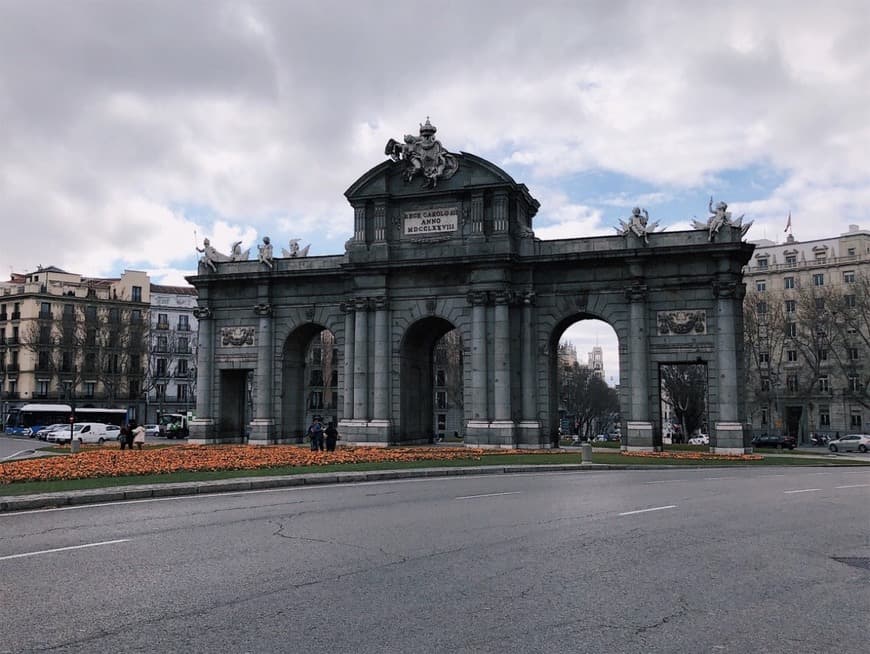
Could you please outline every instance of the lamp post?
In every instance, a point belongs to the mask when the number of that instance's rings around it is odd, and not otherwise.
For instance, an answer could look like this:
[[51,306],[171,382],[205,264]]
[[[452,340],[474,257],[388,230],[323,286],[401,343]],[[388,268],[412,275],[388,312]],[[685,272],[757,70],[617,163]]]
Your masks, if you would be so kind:
[[71,453],[78,453],[80,448],[79,442],[74,439],[75,411],[75,398],[73,388],[73,382],[71,381],[65,383],[68,401],[71,408],[71,413],[69,417],[70,427],[70,449]]

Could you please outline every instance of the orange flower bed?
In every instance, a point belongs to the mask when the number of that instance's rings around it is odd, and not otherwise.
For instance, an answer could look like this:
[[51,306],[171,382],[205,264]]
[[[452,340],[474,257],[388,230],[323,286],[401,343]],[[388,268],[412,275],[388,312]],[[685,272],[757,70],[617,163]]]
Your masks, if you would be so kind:
[[646,452],[644,451],[621,451],[622,456],[654,458],[665,459],[703,460],[722,461],[743,461],[762,460],[763,456],[755,454],[718,454],[706,452],[678,451]]
[[[469,459],[478,460],[485,450],[472,448],[436,447],[396,448],[340,447],[334,452],[314,452],[307,448],[283,445],[269,446],[227,445],[185,445],[126,451],[113,447],[85,448],[77,454],[68,456],[56,456],[7,462],[0,465],[0,485],[28,481],[40,481],[161,474],[185,471],[208,471],[258,469],[278,467],[297,467],[355,463]],[[504,454],[514,451],[499,451]]]

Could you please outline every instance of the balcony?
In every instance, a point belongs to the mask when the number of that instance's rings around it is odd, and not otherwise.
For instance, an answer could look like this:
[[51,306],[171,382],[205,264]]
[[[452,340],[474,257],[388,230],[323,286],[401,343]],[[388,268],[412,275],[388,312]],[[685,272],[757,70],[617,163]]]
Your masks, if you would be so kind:
[[41,310],[38,314],[38,319],[43,320],[52,320],[54,316],[53,315],[50,311],[43,311]]
[[13,311],[11,315],[11,320],[19,320],[21,316],[20,311]]
[[189,324],[179,324],[177,327],[177,331],[189,332],[191,328]]
[[3,399],[8,400],[16,400],[20,399],[20,393],[16,391],[8,391],[2,394]]
[[10,337],[6,337],[6,344],[11,346],[15,346],[19,344],[19,338],[16,336],[8,336]]
[[156,329],[161,330],[169,330],[169,323],[167,322],[158,322],[156,326]]

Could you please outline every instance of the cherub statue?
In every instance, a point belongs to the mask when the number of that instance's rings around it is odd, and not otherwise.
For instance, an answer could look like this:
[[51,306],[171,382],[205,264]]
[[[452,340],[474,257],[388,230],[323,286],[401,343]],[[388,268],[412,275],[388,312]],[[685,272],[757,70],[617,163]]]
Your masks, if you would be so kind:
[[307,256],[310,246],[310,244],[300,250],[299,243],[299,239],[290,239],[289,244],[290,250],[282,249],[283,258],[299,258]]
[[643,240],[645,244],[648,244],[648,234],[653,232],[658,225],[659,221],[649,224],[649,215],[646,209],[642,209],[638,207],[634,207],[628,222],[624,221],[620,219],[620,226],[615,228],[618,234],[625,235],[632,233]]
[[273,268],[273,247],[271,244],[269,236],[263,236],[263,245],[258,245],[258,261],[268,266],[269,268]]
[[712,242],[714,238],[723,226],[739,227],[741,231],[741,237],[744,236],[753,223],[751,221],[745,224],[742,223],[745,214],[741,214],[738,218],[732,219],[732,214],[727,210],[728,204],[723,201],[718,202],[714,209],[713,198],[711,195],[708,207],[711,214],[706,223],[701,221],[693,220],[693,226],[697,229],[708,229],[708,240]]

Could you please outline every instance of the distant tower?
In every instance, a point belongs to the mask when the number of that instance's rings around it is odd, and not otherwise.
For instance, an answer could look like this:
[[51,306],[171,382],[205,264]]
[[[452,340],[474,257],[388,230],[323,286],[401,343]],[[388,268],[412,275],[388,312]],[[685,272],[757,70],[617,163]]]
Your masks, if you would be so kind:
[[588,365],[593,374],[597,376],[603,380],[605,378],[603,360],[603,352],[601,346],[594,346],[591,352],[588,353]]

